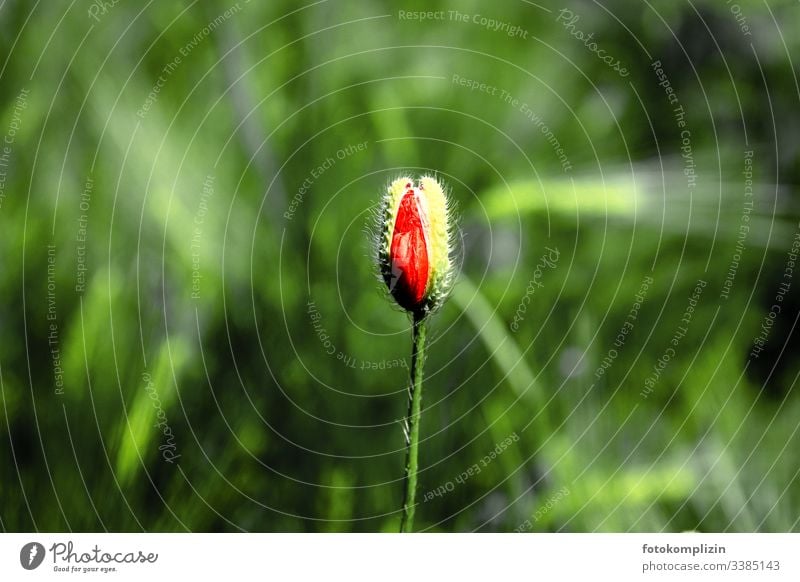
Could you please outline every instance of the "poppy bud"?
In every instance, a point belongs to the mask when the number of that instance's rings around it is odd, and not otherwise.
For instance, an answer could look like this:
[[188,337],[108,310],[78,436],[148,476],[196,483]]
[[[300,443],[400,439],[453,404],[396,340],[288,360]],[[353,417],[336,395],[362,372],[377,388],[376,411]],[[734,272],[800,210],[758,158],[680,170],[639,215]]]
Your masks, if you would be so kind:
[[382,277],[393,297],[401,307],[416,314],[423,315],[439,306],[447,295],[451,282],[451,237],[448,210],[448,201],[442,186],[434,177],[424,176],[415,184],[410,178],[402,177],[392,182],[384,199],[380,220],[380,232],[378,258]]

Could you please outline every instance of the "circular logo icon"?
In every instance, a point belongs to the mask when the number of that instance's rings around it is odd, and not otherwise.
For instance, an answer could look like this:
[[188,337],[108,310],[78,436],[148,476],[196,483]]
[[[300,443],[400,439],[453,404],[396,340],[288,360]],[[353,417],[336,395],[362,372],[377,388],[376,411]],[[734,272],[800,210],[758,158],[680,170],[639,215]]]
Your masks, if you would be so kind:
[[20,552],[20,562],[23,568],[27,570],[32,570],[41,565],[45,557],[45,549],[43,545],[37,542],[30,542],[23,546]]

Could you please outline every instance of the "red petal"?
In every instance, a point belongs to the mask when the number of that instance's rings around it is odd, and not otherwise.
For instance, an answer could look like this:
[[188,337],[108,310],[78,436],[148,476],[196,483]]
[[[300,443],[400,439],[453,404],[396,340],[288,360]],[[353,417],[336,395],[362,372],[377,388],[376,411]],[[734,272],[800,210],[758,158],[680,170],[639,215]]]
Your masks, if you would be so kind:
[[429,274],[429,269],[427,245],[416,199],[413,190],[409,189],[402,199],[398,211],[390,251],[390,258],[392,265],[392,275],[389,284],[390,290],[397,301],[402,307],[408,310],[414,310],[420,307],[424,296]]

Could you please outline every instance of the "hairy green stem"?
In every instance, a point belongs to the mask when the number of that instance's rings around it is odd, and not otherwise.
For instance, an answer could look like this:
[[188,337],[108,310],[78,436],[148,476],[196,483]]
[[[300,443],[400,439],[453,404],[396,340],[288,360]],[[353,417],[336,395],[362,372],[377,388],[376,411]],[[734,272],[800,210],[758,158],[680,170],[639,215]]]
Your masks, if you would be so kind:
[[412,531],[415,508],[418,462],[419,428],[421,413],[423,369],[425,357],[426,326],[425,313],[415,313],[413,322],[412,351],[410,373],[409,403],[406,421],[407,431],[407,446],[403,510],[400,531],[404,533]]

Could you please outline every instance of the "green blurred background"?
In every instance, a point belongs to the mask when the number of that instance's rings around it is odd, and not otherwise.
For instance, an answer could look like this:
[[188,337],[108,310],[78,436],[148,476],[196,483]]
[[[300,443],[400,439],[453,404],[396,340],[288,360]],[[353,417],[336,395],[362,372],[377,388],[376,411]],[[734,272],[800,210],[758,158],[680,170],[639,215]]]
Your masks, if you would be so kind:
[[[787,271],[798,232],[800,128],[798,70],[800,9],[795,1],[539,2],[186,2],[5,2],[0,5],[0,172],[0,287],[0,526],[5,531],[397,531],[402,497],[403,435],[411,322],[389,302],[375,274],[371,246],[372,212],[391,178],[436,172],[450,187],[459,220],[459,277],[451,300],[433,317],[425,387],[416,529],[428,531],[787,531],[798,529],[798,287]],[[706,281],[684,336],[671,344],[698,280]],[[625,65],[627,76],[601,61],[598,50]],[[414,11],[441,11],[423,22],[410,18]],[[674,106],[683,106],[685,127],[679,127]],[[679,101],[669,104],[666,81]]]

